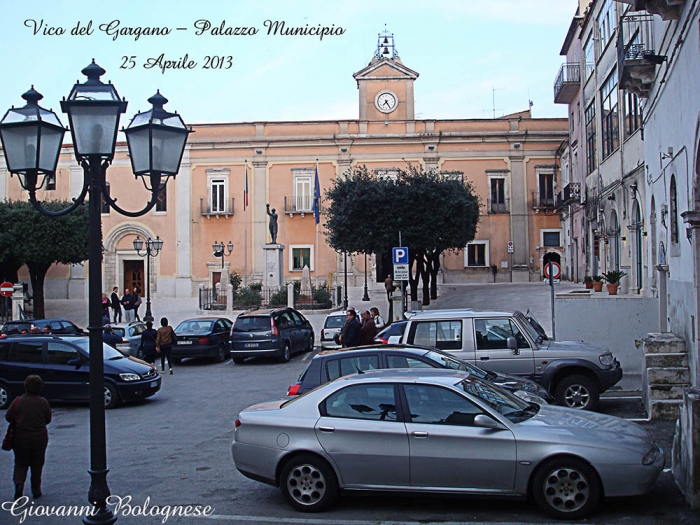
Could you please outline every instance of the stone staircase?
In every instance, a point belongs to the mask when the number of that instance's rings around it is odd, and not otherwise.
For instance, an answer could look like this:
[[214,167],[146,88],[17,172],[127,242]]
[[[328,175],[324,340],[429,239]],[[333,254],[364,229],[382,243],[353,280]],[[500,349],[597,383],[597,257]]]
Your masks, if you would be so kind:
[[643,400],[649,419],[677,419],[679,415],[679,409],[682,405],[684,389],[691,384],[689,360],[684,341],[672,333],[649,333],[642,341],[644,356],[644,363],[642,372]]

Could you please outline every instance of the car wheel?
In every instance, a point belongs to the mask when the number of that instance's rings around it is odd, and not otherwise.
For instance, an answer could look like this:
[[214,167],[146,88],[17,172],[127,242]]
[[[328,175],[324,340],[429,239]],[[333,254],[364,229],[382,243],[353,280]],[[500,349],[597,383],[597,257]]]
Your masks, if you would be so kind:
[[594,410],[598,404],[599,398],[599,393],[595,382],[586,376],[582,375],[572,375],[562,379],[557,386],[555,392],[555,398],[558,405],[565,406],[571,408],[585,410]]
[[579,519],[590,515],[598,505],[601,495],[601,486],[598,476],[594,469],[584,462],[575,458],[554,458],[542,464],[535,473],[532,486],[533,497],[540,508],[554,517],[560,519]]
[[226,356],[227,350],[224,343],[221,343],[218,348],[218,351],[215,360],[217,363],[223,362]]
[[104,385],[104,403],[105,409],[111,409],[117,407],[121,401],[118,393],[116,388],[112,384],[105,382]]
[[304,351],[309,352],[313,351],[314,347],[315,340],[313,334],[311,334],[308,339],[308,343],[304,350]]
[[0,409],[6,409],[9,405],[12,397],[10,392],[8,388],[4,384],[0,384]]
[[285,345],[282,351],[282,353],[280,357],[280,361],[285,363],[290,361],[291,349],[289,343],[285,343]]
[[239,365],[244,363],[245,358],[241,357],[234,357],[233,359],[233,363]]
[[334,472],[328,463],[319,457],[308,454],[302,454],[294,457],[286,463],[281,472],[280,483],[281,491],[290,505],[297,510],[307,512],[317,512],[327,509],[337,498],[339,493],[337,480]]

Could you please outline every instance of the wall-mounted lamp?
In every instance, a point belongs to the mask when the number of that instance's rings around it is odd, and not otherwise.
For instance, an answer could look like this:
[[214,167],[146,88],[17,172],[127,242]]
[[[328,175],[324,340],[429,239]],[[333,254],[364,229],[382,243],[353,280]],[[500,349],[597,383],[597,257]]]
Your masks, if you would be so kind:
[[262,154],[263,152],[264,151],[260,149],[256,149],[255,152],[257,154]]
[[611,194],[606,198],[611,201],[615,201],[615,194]]
[[646,237],[647,237],[648,233],[647,231],[643,231],[643,236]]
[[521,147],[522,144],[519,142],[515,142],[517,143],[513,143],[513,147],[517,149]]
[[626,241],[626,239],[627,241],[626,236],[624,236],[620,237],[621,242],[622,241]]
[[668,159],[673,157],[673,153],[674,153],[673,147],[668,147],[666,153],[660,153],[660,157],[662,161],[663,160]]
[[346,147],[341,147],[340,150],[342,153],[346,153],[348,150],[348,148]]
[[435,146],[433,145],[429,145],[427,146],[428,150],[432,151],[435,150]]

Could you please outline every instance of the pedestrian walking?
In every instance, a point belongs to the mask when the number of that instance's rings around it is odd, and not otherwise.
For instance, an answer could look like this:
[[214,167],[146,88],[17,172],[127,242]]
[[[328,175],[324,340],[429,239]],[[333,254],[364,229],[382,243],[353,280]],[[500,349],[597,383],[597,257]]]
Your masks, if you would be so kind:
[[385,322],[381,316],[377,307],[373,307],[369,309],[376,327],[377,331],[381,330],[386,327],[386,323]]
[[102,292],[102,306],[103,310],[102,317],[102,321],[103,327],[105,324],[109,324],[109,315],[110,301],[106,293]]
[[13,479],[15,488],[14,497],[15,501],[23,496],[24,486],[28,472],[31,468],[31,485],[32,495],[36,499],[42,496],[41,483],[46,450],[49,440],[47,426],[51,421],[52,415],[48,401],[40,395],[43,385],[42,379],[37,375],[28,375],[24,382],[25,393],[14,400],[5,414],[5,419],[13,424],[13,436],[14,466]]
[[157,332],[153,327],[153,323],[150,320],[146,322],[146,329],[142,332],[138,352],[138,356],[150,364],[154,364],[156,360],[157,356],[156,348]]
[[371,314],[369,310],[363,310],[361,313],[362,324],[360,329],[361,343],[363,345],[369,345],[373,344],[375,336],[376,338],[377,329]]
[[168,323],[168,319],[164,317],[160,320],[161,326],[157,331],[156,342],[156,353],[160,355],[161,361],[161,373],[165,373],[165,362],[167,357],[169,367],[169,371],[172,376],[173,370],[170,354],[173,345],[176,341],[176,335],[172,327]]
[[361,337],[360,332],[361,326],[356,313],[355,309],[350,307],[346,311],[346,321],[341,329],[339,340],[343,347],[361,346]]
[[118,293],[118,287],[114,287],[110,299],[110,304],[113,311],[113,323],[121,323],[122,319],[122,315],[121,302]]
[[134,308],[134,313],[136,321],[141,321],[138,311],[142,303],[142,300],[139,294],[140,291],[138,287],[134,287],[132,294],[132,301]]
[[131,323],[134,319],[134,306],[133,297],[131,293],[131,290],[127,288],[124,295],[121,300],[122,305],[124,310],[124,318],[126,323]]

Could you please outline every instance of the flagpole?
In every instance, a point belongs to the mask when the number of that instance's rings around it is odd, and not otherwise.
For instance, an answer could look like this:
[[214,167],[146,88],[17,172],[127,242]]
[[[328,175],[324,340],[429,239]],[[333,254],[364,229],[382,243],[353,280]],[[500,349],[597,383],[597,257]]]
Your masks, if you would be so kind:
[[319,220],[320,206],[320,190],[318,176],[318,159],[316,159],[315,183],[314,187],[315,207],[314,205],[316,234],[315,241],[315,286],[318,290],[318,281],[319,267],[318,262],[319,258],[318,253]]
[[247,239],[247,227],[248,219],[247,221],[248,193],[248,180],[247,159],[244,160],[245,168],[245,175],[244,198],[244,288],[247,288],[247,279],[248,275],[247,268],[247,251],[248,246]]

